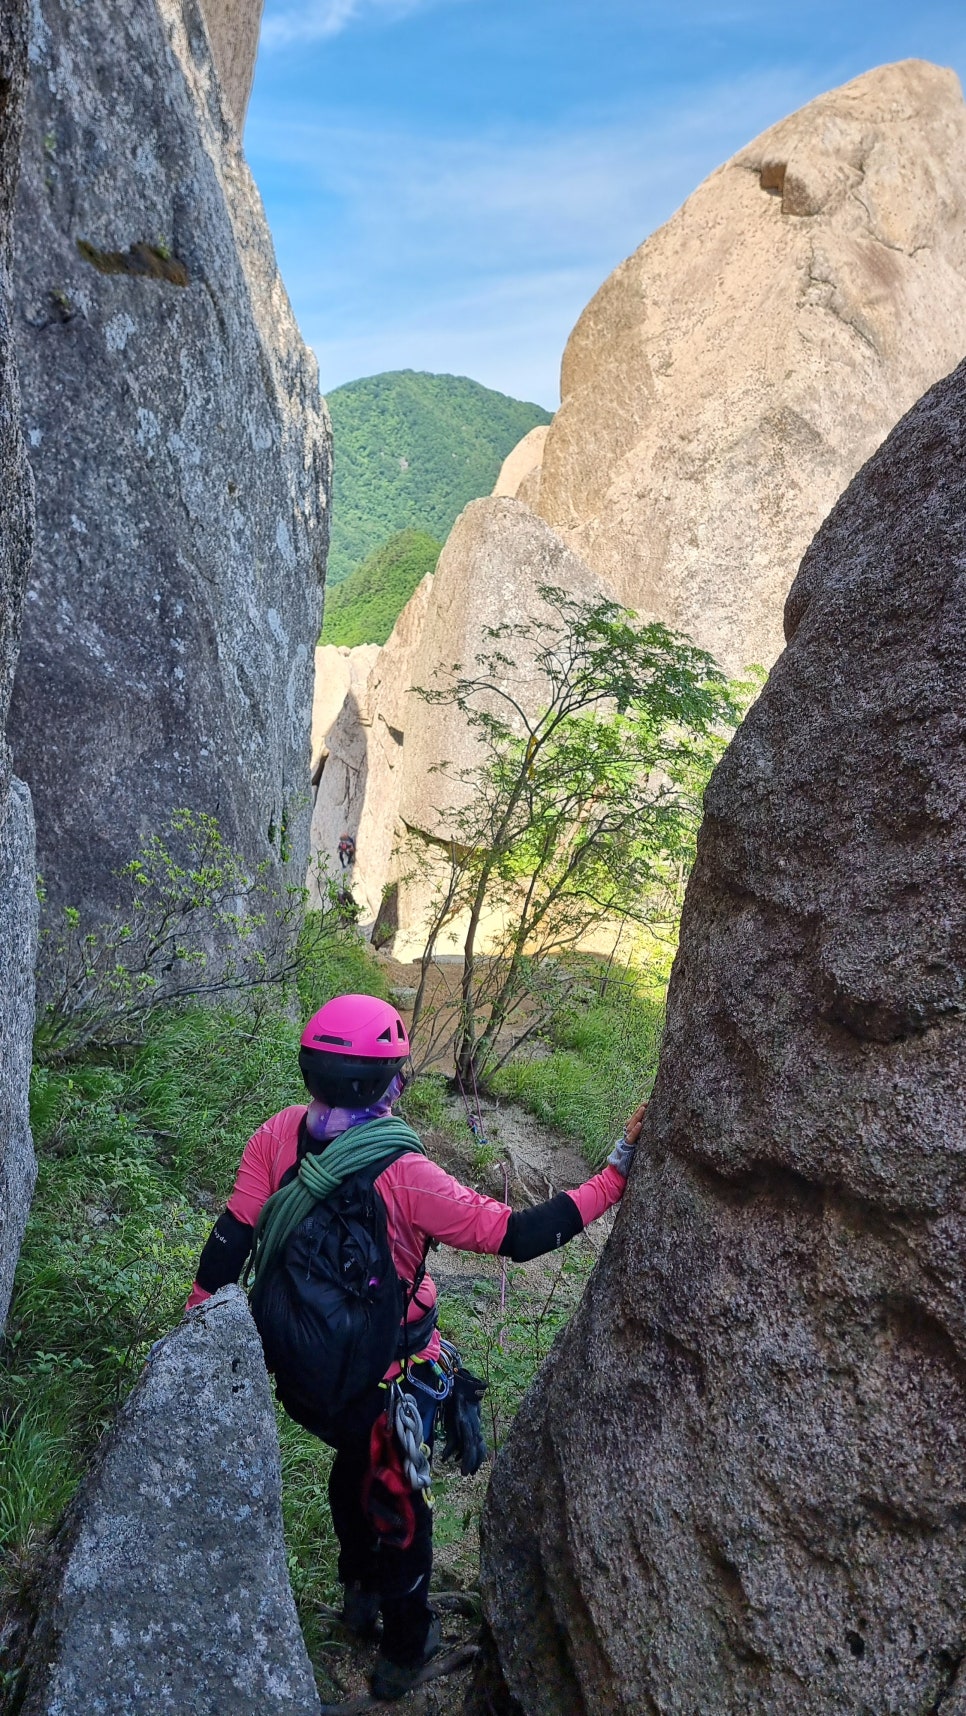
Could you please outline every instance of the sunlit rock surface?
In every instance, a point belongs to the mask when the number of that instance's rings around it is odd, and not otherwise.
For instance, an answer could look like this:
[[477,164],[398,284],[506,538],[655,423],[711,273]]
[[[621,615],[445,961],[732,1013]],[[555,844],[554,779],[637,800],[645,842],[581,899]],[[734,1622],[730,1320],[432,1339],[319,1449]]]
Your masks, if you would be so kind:
[[531,494],[538,494],[543,454],[549,429],[549,425],[536,425],[511,451],[504,460],[493,491],[493,496],[508,496],[529,502]]
[[264,0],[201,0],[202,11],[206,22],[216,69],[225,100],[238,129],[242,130],[252,86]]
[[808,541],[850,479],[905,411],[966,353],[966,112],[956,75],[920,60],[876,69],[821,97],[766,132],[709,177],[674,216],[608,279],[580,317],[563,356],[560,407],[546,437],[538,495],[523,495],[626,602],[689,634],[735,672],[779,654],[783,601]]
[[[477,657],[500,649],[513,664],[500,669],[506,687],[532,715],[545,699],[545,683],[535,667],[536,642],[511,636],[497,643],[487,634],[503,624],[552,619],[539,587],[560,587],[574,598],[596,601],[606,594],[601,582],[525,504],[503,495],[470,502],[454,525],[434,573],[421,582],[372,668],[364,692],[351,687],[327,739],[329,754],[320,780],[313,824],[313,850],[333,855],[342,830],[355,836],[357,857],[351,881],[365,921],[373,921],[391,889],[391,929],[398,958],[413,958],[421,949],[448,839],[458,830],[453,814],[472,796],[472,775],[485,759],[478,738],[455,705],[431,705],[416,693],[452,684],[457,663],[468,676],[477,672]],[[458,938],[458,921],[447,931],[445,952],[452,952]]]

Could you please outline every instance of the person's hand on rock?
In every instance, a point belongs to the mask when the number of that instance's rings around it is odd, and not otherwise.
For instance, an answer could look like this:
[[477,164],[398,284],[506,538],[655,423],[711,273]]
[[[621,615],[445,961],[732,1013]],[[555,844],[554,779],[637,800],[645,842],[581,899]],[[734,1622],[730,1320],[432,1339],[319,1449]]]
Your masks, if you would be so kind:
[[607,1160],[609,1165],[614,1166],[626,1180],[630,1170],[642,1126],[647,1104],[641,1103],[625,1124],[623,1135],[615,1144]]

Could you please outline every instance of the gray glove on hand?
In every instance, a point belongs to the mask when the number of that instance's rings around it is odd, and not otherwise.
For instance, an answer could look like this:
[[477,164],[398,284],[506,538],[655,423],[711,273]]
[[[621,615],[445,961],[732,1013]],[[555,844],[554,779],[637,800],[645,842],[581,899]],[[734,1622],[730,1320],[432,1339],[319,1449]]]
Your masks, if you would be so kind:
[[623,1135],[615,1144],[607,1160],[607,1164],[615,1167],[622,1177],[627,1178],[634,1158],[646,1108],[646,1103],[640,1105],[626,1123]]

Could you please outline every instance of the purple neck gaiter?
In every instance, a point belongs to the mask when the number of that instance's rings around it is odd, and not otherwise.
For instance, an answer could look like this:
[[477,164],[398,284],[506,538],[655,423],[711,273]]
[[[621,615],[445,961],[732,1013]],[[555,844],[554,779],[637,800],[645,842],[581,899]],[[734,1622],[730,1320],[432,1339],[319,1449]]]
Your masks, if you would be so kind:
[[311,1101],[306,1114],[306,1125],[309,1136],[316,1142],[324,1143],[340,1135],[353,1126],[388,1115],[404,1089],[404,1081],[398,1073],[381,1099],[370,1106],[356,1109],[330,1107],[316,1098]]

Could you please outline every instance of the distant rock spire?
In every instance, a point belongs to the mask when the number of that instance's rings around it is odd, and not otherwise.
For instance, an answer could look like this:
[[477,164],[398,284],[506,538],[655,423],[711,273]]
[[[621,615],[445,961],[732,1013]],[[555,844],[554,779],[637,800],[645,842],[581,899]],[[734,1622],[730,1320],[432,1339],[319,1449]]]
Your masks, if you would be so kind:
[[224,98],[238,131],[242,133],[253,82],[264,0],[199,0],[210,39],[212,55]]

